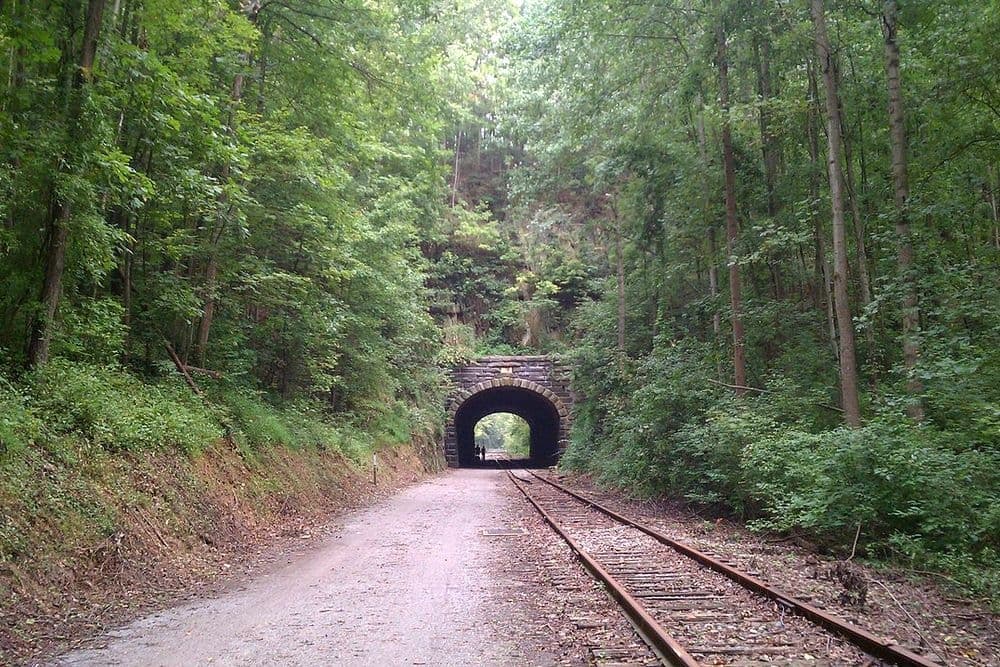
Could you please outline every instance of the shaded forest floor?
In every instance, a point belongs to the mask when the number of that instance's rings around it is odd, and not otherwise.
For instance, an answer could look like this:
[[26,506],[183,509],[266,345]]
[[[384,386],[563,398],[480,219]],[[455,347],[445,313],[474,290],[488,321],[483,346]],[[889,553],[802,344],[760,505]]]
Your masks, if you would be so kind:
[[[270,448],[249,464],[229,442],[221,441],[203,453],[190,457],[178,452],[147,452],[110,457],[97,466],[71,468],[44,455],[34,458],[27,474],[34,478],[39,494],[60,494],[59,503],[37,499],[63,511],[43,513],[23,538],[20,557],[0,563],[0,664],[26,664],[80,644],[88,638],[141,613],[228,587],[313,541],[331,517],[426,476],[427,468],[413,445],[380,450],[378,485],[372,485],[370,468],[356,464],[337,451]],[[18,510],[13,499],[0,496],[4,522]]]
[[[629,497],[626,493],[598,485],[591,477],[579,474],[557,475],[560,481],[627,515],[644,521],[670,536],[716,556],[729,559],[738,567],[781,589],[882,636],[889,637],[922,653],[938,655],[948,665],[1000,665],[1000,618],[990,610],[988,600],[965,600],[942,585],[943,581],[929,574],[851,561],[846,568],[838,566],[839,561],[823,556],[814,545],[803,539],[756,533],[726,519],[700,512],[690,505],[667,499],[646,500]],[[853,576],[843,577],[845,571]]]

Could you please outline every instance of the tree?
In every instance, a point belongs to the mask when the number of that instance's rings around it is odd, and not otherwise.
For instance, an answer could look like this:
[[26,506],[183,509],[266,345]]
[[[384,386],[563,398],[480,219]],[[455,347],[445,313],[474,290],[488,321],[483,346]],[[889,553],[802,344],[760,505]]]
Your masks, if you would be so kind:
[[906,386],[910,399],[907,410],[911,418],[921,422],[925,416],[921,396],[923,387],[916,370],[919,353],[918,333],[919,325],[919,310],[917,290],[914,275],[914,253],[911,239],[908,208],[909,188],[907,169],[907,144],[900,70],[900,55],[897,41],[898,23],[898,10],[896,0],[885,0],[882,12],[882,23],[885,53],[885,65],[889,105],[888,110],[891,150],[891,165],[895,211],[895,225],[898,247],[898,273],[903,286],[902,307],[902,332],[903,362],[906,375]]
[[5,75],[0,91],[0,237],[0,366],[40,365],[53,356],[79,363],[119,363],[155,382],[165,367],[168,343],[186,362],[231,377],[278,400],[323,401],[325,410],[371,415],[409,408],[425,400],[414,384],[434,374],[437,334],[429,312],[428,265],[420,243],[442,227],[448,158],[439,151],[447,128],[460,110],[446,102],[446,92],[468,73],[441,53],[469,38],[470,22],[431,22],[422,3],[296,3],[153,0],[109,2],[57,0],[50,3],[0,3],[0,61]]
[[823,0],[811,0],[811,11],[815,28],[816,53],[823,75],[826,98],[828,152],[827,157],[832,215],[834,265],[833,272],[834,304],[838,330],[841,395],[845,421],[852,426],[859,426],[861,422],[853,319],[851,313],[847,285],[849,268],[844,216],[844,179],[841,163],[841,129],[842,125],[837,84],[835,57],[827,33]]
[[[1000,56],[1000,12],[976,3],[910,3],[899,10],[905,41],[879,24],[895,25],[894,4],[872,13],[868,3],[678,2],[546,0],[528,5],[507,50],[509,99],[500,126],[522,150],[511,163],[512,206],[500,211],[515,252],[530,238],[532,262],[542,265],[570,256],[588,258],[594,286],[583,300],[549,316],[549,326],[576,365],[576,434],[563,465],[591,470],[609,480],[718,504],[775,526],[816,531],[826,543],[851,545],[857,529],[859,497],[892,499],[878,508],[862,502],[872,552],[891,553],[904,543],[945,569],[959,551],[988,571],[995,545],[957,526],[985,527],[995,478],[996,407],[1000,400],[1000,278],[997,236],[1000,78],[994,63]],[[735,313],[743,326],[744,376],[741,400],[732,401],[733,382],[719,370],[735,361],[734,349],[716,344],[718,331]],[[889,93],[890,105],[906,110],[886,132],[886,36],[901,54],[906,87]],[[606,209],[592,201],[608,182],[620,184],[615,198],[622,251],[616,254]],[[626,303],[628,364],[616,364],[620,303]],[[716,278],[717,249],[741,280],[736,287]],[[715,246],[712,231],[727,223],[725,252]],[[901,414],[920,397],[922,423]],[[900,241],[909,236],[912,255],[900,265]],[[855,335],[863,329],[867,345],[855,351]],[[947,471],[927,487],[928,470]],[[908,233],[890,235],[897,222],[906,222]],[[895,381],[897,369],[906,369],[907,383]],[[944,525],[957,529],[939,542]]]
[[[73,205],[67,193],[59,193],[60,184],[54,185],[54,198],[50,206],[50,212],[46,232],[45,268],[40,297],[41,311],[34,321],[28,345],[28,362],[30,366],[41,366],[48,360],[53,328],[62,292],[67,250],[73,218]],[[95,64],[105,5],[105,0],[89,0],[84,18],[84,30],[77,56],[72,53],[72,43],[69,39],[64,54],[66,61],[75,63],[75,70],[67,77],[71,82],[66,91],[66,105],[69,110],[66,120],[68,141],[75,141],[84,130],[82,123],[84,97],[93,78]],[[67,161],[72,163],[75,157],[69,156]]]
[[[729,94],[729,66],[727,50],[727,36],[724,16],[720,11],[716,30],[717,48],[717,61],[720,105],[722,112],[722,147],[725,189],[726,233],[727,262],[729,266],[729,279],[733,349],[734,384],[737,395],[744,395],[746,384],[745,338],[742,315],[742,290],[739,260],[736,253],[739,231],[736,196],[735,162],[732,143]],[[719,12],[719,1],[715,0],[714,6]]]

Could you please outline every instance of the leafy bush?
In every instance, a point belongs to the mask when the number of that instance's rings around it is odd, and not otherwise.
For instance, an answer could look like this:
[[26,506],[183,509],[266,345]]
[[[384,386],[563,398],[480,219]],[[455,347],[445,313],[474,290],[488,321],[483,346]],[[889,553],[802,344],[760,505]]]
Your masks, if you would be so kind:
[[[952,398],[931,394],[932,417],[919,426],[906,419],[890,394],[873,418],[859,429],[843,427],[826,391],[814,385],[804,387],[783,374],[767,377],[767,391],[738,398],[716,383],[711,345],[688,339],[658,338],[650,352],[639,359],[619,359],[597,323],[586,335],[590,340],[576,351],[577,388],[584,397],[576,406],[574,432],[562,466],[595,472],[602,481],[647,493],[666,493],[737,514],[758,529],[803,532],[830,550],[846,554],[860,525],[859,552],[869,557],[902,561],[920,569],[941,568],[970,589],[1000,596],[1000,451],[995,446],[992,389],[981,387],[973,412],[978,419],[958,419],[972,414]],[[992,363],[986,353],[974,365],[979,371]],[[965,382],[981,382],[973,373]]]
[[0,460],[8,456],[12,457],[23,451],[41,437],[43,429],[43,423],[29,410],[27,398],[23,392],[0,374]]
[[337,451],[356,462],[363,462],[379,444],[408,442],[417,428],[408,411],[399,403],[382,407],[382,411],[372,411],[363,425],[352,422],[349,414],[329,414],[318,402],[302,400],[272,403],[260,392],[226,388],[213,392],[213,400],[217,402],[220,413],[226,415],[230,434],[246,456],[252,458],[257,450],[274,446],[284,446],[296,449],[323,449]]
[[[893,540],[901,536],[917,540],[924,551],[977,553],[997,546],[1000,478],[997,455],[984,452],[952,452],[947,443],[952,436],[907,424],[874,421],[859,429],[840,428],[819,433],[809,433],[794,429],[762,431],[752,427],[745,429],[738,467],[751,488],[745,493],[760,504],[761,525],[779,529],[806,528],[819,535],[839,536],[843,543],[859,523],[870,547],[891,551]],[[722,420],[735,424],[754,424],[752,415],[730,415]]]
[[176,448],[193,455],[223,437],[231,437],[248,459],[264,447],[281,446],[297,449],[334,449],[357,462],[365,460],[377,445],[408,442],[414,432],[427,431],[441,416],[412,409],[397,401],[368,410],[363,418],[347,413],[331,414],[318,402],[306,400],[271,402],[264,394],[217,383],[202,382],[207,398],[197,398],[183,383],[171,377],[157,383],[147,382],[119,367],[87,365],[57,358],[16,385],[0,375],[0,456],[11,456],[37,443],[58,454],[63,439],[78,439],[110,453],[155,448]]
[[448,323],[443,326],[443,344],[438,353],[435,361],[442,366],[452,366],[466,363],[474,357],[476,352],[476,341],[475,332],[471,326],[459,323]]
[[296,447],[301,444],[295,436],[284,418],[277,410],[263,401],[260,396],[249,392],[232,391],[225,394],[221,399],[233,421],[233,436],[238,444],[254,449],[283,444]]
[[157,384],[148,384],[120,368],[77,364],[57,359],[31,375],[28,380],[32,411],[58,434],[75,434],[110,451],[163,447],[175,447],[191,453],[198,451],[222,436],[222,430],[212,413],[179,382],[168,381]]
[[103,365],[114,364],[123,350],[126,337],[126,328],[124,324],[124,309],[120,302],[111,298],[99,298],[95,299],[84,299],[65,309],[60,326],[53,340],[53,353],[68,359]]

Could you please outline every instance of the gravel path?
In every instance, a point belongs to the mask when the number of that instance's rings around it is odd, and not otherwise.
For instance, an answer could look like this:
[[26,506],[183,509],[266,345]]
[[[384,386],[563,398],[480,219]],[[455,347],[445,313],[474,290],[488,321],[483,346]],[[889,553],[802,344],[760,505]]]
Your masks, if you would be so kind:
[[570,555],[538,520],[499,470],[457,470],[412,487],[344,519],[344,525],[310,549],[235,590],[149,616],[99,638],[93,647],[61,656],[53,665],[566,665],[595,663],[592,637],[600,634],[599,646],[635,646],[636,637],[599,588],[579,570],[565,574]]

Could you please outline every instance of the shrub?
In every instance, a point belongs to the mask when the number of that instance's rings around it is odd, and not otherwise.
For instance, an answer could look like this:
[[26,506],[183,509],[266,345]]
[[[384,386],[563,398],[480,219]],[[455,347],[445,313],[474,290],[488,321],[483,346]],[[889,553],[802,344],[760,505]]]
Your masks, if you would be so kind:
[[955,452],[947,444],[954,436],[900,422],[877,421],[858,429],[841,428],[816,434],[793,430],[781,431],[760,439],[746,448],[742,468],[753,478],[754,494],[761,502],[766,518],[762,525],[784,529],[800,527],[822,535],[839,535],[842,541],[860,524],[871,549],[885,553],[897,551],[896,544],[910,544],[906,557],[915,557],[914,546],[924,553],[965,553],[973,555],[1000,547],[1000,513],[996,509],[1000,500],[1000,459],[993,453],[975,451]]
[[948,420],[943,418],[944,397],[929,401],[930,417],[922,426],[909,421],[892,397],[881,397],[875,417],[858,429],[844,427],[823,385],[801,385],[782,375],[772,375],[766,381],[767,392],[737,398],[714,382],[711,346],[691,340],[658,339],[652,352],[638,359],[619,359],[612,347],[598,341],[607,334],[600,331],[575,353],[578,374],[576,386],[584,398],[575,405],[574,434],[562,465],[594,473],[603,481],[645,493],[667,493],[738,514],[754,528],[802,532],[829,549],[846,554],[860,525],[859,553],[872,557],[906,562],[922,568],[943,568],[968,588],[997,596],[1000,591],[1000,451],[995,446],[995,401],[984,387],[970,413],[952,399]]
[[283,446],[295,449],[324,449],[339,452],[356,462],[364,461],[386,433],[392,432],[388,439],[397,442],[407,441],[410,432],[398,413],[386,408],[388,415],[379,413],[364,429],[352,424],[346,416],[328,413],[318,402],[303,400],[275,403],[269,402],[264,394],[243,389],[219,388],[212,394],[230,427],[230,433],[247,457],[253,457],[255,451],[271,446]]
[[27,396],[0,374],[0,460],[7,457],[13,457],[22,452],[41,437],[43,430],[43,423],[29,410]]
[[114,364],[125,347],[126,329],[124,323],[124,308],[116,298],[81,299],[81,300],[63,309],[60,322],[52,343],[52,354],[67,359],[102,365]]
[[118,367],[75,364],[57,358],[27,378],[34,413],[58,434],[75,434],[110,451],[163,447],[176,447],[190,453],[196,452],[222,436],[222,431],[217,421],[205,405],[178,381],[168,381],[157,384],[148,384]]

